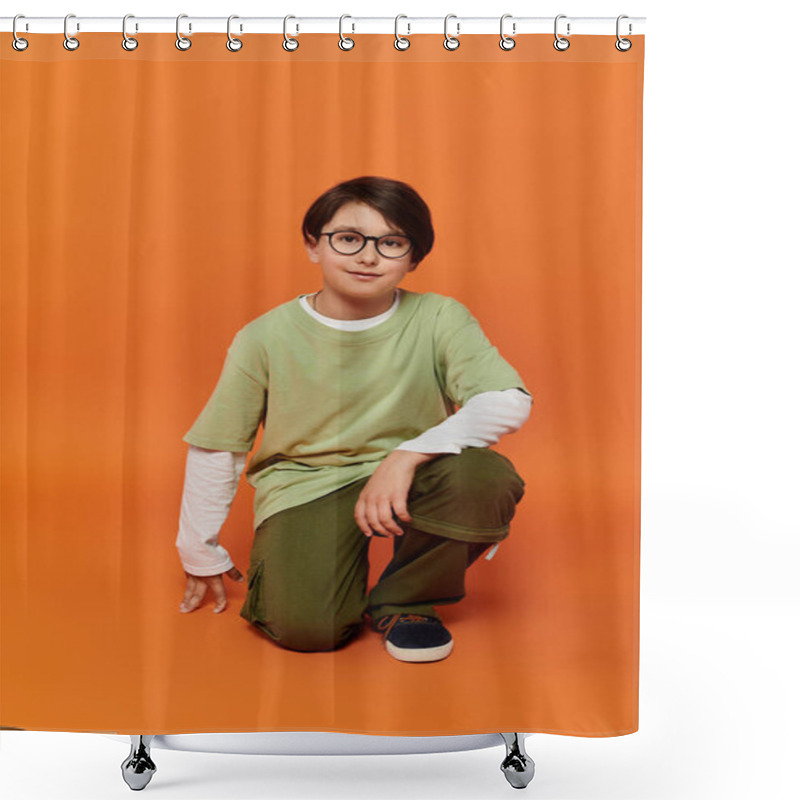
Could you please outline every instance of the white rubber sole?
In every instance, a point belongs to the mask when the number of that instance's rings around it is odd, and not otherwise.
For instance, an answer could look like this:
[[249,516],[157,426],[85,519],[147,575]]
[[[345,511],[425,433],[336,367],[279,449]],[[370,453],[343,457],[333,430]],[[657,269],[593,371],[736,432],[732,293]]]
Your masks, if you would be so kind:
[[446,658],[452,650],[455,642],[451,639],[448,643],[434,648],[420,648],[416,649],[395,647],[389,640],[385,642],[386,649],[391,656],[398,660],[414,663],[421,663],[437,661]]

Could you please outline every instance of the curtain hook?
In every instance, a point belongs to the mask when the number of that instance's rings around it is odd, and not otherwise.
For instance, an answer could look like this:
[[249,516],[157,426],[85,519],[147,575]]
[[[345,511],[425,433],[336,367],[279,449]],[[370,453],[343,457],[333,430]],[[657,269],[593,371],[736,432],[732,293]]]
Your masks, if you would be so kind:
[[[183,51],[187,50],[191,47],[192,43],[190,39],[183,36],[180,31],[180,20],[189,16],[186,14],[179,14],[176,20],[176,32],[177,36],[175,45],[177,49]],[[189,30],[191,33],[191,23],[189,23]]]
[[[504,31],[504,23],[505,19],[512,17],[512,14],[503,14],[500,20],[500,40],[499,44],[500,48],[506,51],[513,49],[516,44],[515,40],[511,37],[505,36]],[[516,26],[514,22],[512,22],[512,34],[516,34]]]
[[[564,51],[569,48],[570,44],[569,40],[560,36],[558,32],[558,20],[568,16],[564,14],[560,14],[555,17],[554,29],[555,37],[554,46],[557,51]],[[566,35],[570,36],[570,24],[568,21]]]
[[[617,40],[615,43],[615,47],[621,52],[625,52],[631,49],[632,43],[629,39],[620,37],[620,20],[630,18],[626,15],[621,15],[617,17],[616,24],[616,34]],[[629,23],[629,35],[631,31],[631,27]]]
[[239,15],[229,15],[227,22],[227,39],[226,46],[229,51],[233,52],[237,52],[243,48],[243,42],[242,40],[231,35],[231,22],[233,18],[239,19]]
[[[283,48],[288,52],[292,52],[298,49],[300,44],[298,39],[288,35],[287,30],[287,23],[289,19],[296,19],[296,17],[292,15],[288,15],[284,17],[283,30],[284,40],[282,44]],[[296,25],[296,32],[299,32],[299,25]]]
[[28,48],[29,43],[26,39],[19,37],[16,32],[16,26],[18,18],[26,18],[21,13],[14,16],[12,23],[12,33],[13,37],[12,46],[16,51],[23,51]]
[[[122,24],[122,29],[123,39],[121,45],[126,51],[134,51],[138,46],[138,41],[136,38],[127,36],[126,25],[128,19],[135,16],[132,14],[127,14],[123,17]],[[135,28],[138,32],[138,23]]]
[[[411,44],[410,39],[401,37],[399,35],[398,28],[399,20],[402,18],[408,19],[406,15],[402,14],[395,17],[395,38],[394,47],[398,50],[407,50]],[[408,29],[408,35],[410,35],[410,23],[407,23]]]
[[[344,18],[352,18],[349,14],[345,14],[340,17],[339,24],[339,37],[340,35],[339,45],[340,49],[348,51],[353,49],[355,42],[353,39],[344,36],[342,30]],[[353,28],[352,32],[355,32],[355,24],[353,23]]]
[[444,24],[444,34],[445,38],[443,44],[444,48],[450,51],[456,50],[460,45],[460,41],[457,37],[460,32],[460,22],[457,21],[456,26],[456,37],[451,37],[448,32],[448,23],[450,18],[457,18],[457,14],[449,14],[445,17]]
[[[65,16],[64,23],[64,40],[63,44],[64,48],[70,51],[74,51],[79,47],[80,43],[77,38],[69,36],[67,31],[69,18],[75,18],[76,14],[70,13]],[[76,33],[80,30],[78,22],[76,25]]]

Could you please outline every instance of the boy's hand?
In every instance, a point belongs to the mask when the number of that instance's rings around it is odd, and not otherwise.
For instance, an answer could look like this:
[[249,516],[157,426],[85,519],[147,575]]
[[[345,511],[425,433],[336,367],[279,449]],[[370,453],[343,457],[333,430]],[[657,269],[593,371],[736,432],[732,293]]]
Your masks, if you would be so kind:
[[407,498],[417,465],[436,458],[439,454],[426,454],[400,450],[394,450],[387,456],[373,473],[360,494],[354,510],[354,516],[358,526],[366,536],[371,537],[374,529],[380,535],[403,535],[403,530],[393,518],[393,511],[401,519],[407,522],[412,521],[406,507]]
[[210,587],[216,599],[216,606],[213,613],[219,613],[224,610],[227,604],[223,576],[226,575],[233,580],[240,582],[245,581],[242,575],[235,566],[226,572],[210,576],[194,576],[184,571],[187,578],[186,590],[180,608],[181,613],[187,613],[192,611],[200,605],[209,587]]

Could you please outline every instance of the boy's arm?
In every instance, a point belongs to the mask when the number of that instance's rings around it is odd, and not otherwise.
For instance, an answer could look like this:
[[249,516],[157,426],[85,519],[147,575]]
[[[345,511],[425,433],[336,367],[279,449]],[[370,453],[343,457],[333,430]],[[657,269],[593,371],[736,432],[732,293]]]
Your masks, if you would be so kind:
[[[462,413],[467,407],[470,399],[482,393],[505,392],[510,389],[516,389],[525,394],[527,399],[516,398],[515,402],[532,403],[531,393],[516,369],[505,360],[483,331],[478,321],[465,306],[454,298],[444,298],[434,328],[433,341],[434,345],[436,377],[442,391],[454,405],[461,407],[460,411],[451,417],[471,416],[470,412]],[[481,413],[492,414],[492,403],[487,400]]]
[[227,552],[218,542],[219,532],[228,514],[237,490],[239,480],[246,463],[247,453],[209,450],[191,445],[187,454],[185,478],[181,506],[179,528],[175,543],[185,571],[191,575],[202,576],[216,575],[231,569],[234,565]]
[[439,424],[427,430],[415,438],[402,443],[395,449],[424,453],[460,453],[464,447],[486,447],[499,441],[500,436],[517,431],[531,414],[532,396],[516,388],[499,391],[488,391],[474,395],[455,413]]

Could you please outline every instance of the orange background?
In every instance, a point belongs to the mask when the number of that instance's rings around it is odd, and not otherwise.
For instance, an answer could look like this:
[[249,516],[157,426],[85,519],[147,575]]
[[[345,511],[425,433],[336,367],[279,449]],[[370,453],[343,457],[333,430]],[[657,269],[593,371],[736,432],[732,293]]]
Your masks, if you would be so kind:
[[[66,52],[60,35],[30,35],[27,53],[0,47],[2,113],[1,352],[0,725],[35,730],[171,733],[292,730],[427,736],[520,730],[596,737],[631,733],[638,728],[638,653],[641,327],[641,130],[644,38],[635,35],[630,53],[617,52],[614,37],[572,36],[569,51],[556,53],[550,36],[519,36],[514,51],[501,51],[497,36],[465,36],[458,51],[445,51],[441,36],[414,35],[409,52],[396,52],[388,35],[358,35],[353,52],[339,51],[336,35],[304,35],[297,53],[284,53],[279,35],[249,36],[241,53],[227,52],[224,34],[198,34],[188,52],[177,51],[173,34],[142,34],[137,52],[123,51],[118,34],[83,34],[78,51]],[[365,173],[397,178],[415,186],[432,210],[437,240],[431,255],[401,285],[451,295],[466,304],[535,395],[530,421],[494,446],[512,460],[527,486],[508,538],[491,561],[481,559],[468,571],[466,600],[438,609],[457,642],[450,658],[424,666],[394,661],[369,631],[341,651],[301,654],[277,648],[238,616],[246,588],[227,581],[228,609],[214,616],[210,600],[189,616],[177,611],[186,582],[175,546],[186,446],[181,440],[213,389],[232,335],[246,322],[279,303],[322,286],[302,247],[300,224],[307,206],[327,187]],[[220,539],[244,572],[252,539],[252,492],[244,480]],[[390,556],[390,541],[372,541],[372,583]]]

